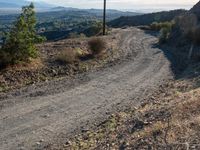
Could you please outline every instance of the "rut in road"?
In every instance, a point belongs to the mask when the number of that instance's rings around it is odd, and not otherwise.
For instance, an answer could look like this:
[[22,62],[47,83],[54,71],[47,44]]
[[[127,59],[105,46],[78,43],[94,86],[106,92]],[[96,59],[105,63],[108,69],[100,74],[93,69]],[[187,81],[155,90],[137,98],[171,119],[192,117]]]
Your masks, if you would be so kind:
[[[50,142],[63,133],[71,135],[74,130],[87,124],[97,123],[104,119],[108,116],[108,112],[111,112],[115,110],[115,106],[122,107],[132,104],[132,105],[136,105],[140,104],[143,98],[166,80],[172,78],[172,75],[170,69],[170,63],[161,50],[152,46],[157,40],[157,38],[151,35],[143,33],[145,32],[135,28],[131,28],[123,30],[119,30],[119,35],[121,39],[120,43],[120,47],[123,51],[125,57],[122,58],[122,62],[113,66],[108,67],[96,72],[91,72],[82,76],[77,77],[74,81],[68,81],[68,79],[64,79],[57,81],[53,81],[37,86],[32,86],[28,87],[20,93],[14,93],[15,96],[8,96],[8,98],[0,101],[1,110],[0,111],[0,147],[2,150],[13,149],[35,149]],[[73,88],[69,88],[69,85],[73,85]]]

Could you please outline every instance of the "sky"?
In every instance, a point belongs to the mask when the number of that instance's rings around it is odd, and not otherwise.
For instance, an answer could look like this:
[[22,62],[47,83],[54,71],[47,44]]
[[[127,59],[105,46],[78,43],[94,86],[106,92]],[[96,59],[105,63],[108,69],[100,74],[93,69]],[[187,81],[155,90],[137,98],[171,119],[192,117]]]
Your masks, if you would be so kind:
[[[140,9],[147,10],[157,10],[167,10],[181,8],[187,9],[191,8],[194,4],[198,2],[200,0],[107,0],[107,8],[125,10],[142,10]],[[51,4],[68,7],[85,8],[102,8],[102,6],[103,0],[31,0],[34,1],[40,1],[47,2]]]

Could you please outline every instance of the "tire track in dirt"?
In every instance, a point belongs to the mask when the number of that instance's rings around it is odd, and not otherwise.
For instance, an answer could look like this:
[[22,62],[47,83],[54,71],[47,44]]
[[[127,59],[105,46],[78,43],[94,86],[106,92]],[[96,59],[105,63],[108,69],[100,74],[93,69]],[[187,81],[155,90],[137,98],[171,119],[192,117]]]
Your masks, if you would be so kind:
[[[88,125],[100,122],[107,117],[109,113],[114,111],[116,105],[123,108],[124,106],[132,104],[136,105],[139,104],[149,91],[153,91],[159,85],[163,83],[163,80],[171,78],[170,63],[164,55],[161,50],[153,47],[153,45],[157,40],[154,36],[146,34],[141,30],[134,28],[122,30],[124,31],[119,30],[120,39],[120,47],[123,51],[122,63],[117,64],[113,66],[102,69],[102,70],[86,74],[83,77],[74,80],[75,84],[73,88],[68,88],[66,83],[74,84],[66,79],[63,79],[59,81],[54,81],[38,86],[31,86],[16,96],[1,101],[0,120],[0,147],[2,150],[13,149],[35,149],[47,144],[63,133],[69,134],[73,133],[76,129],[80,128],[88,123]],[[55,88],[57,92],[54,93]]]

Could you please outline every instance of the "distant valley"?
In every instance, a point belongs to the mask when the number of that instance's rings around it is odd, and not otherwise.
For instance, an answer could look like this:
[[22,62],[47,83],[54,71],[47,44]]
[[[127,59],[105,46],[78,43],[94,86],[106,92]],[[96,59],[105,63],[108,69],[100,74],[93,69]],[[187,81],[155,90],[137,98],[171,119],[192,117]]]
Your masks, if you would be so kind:
[[[80,9],[68,7],[54,7],[50,8],[51,7],[43,9],[41,13],[41,9],[38,9],[37,16],[38,23],[37,26],[37,32],[47,37],[47,40],[59,40],[68,37],[70,33],[76,34],[85,33],[87,37],[93,34],[90,28],[99,28],[99,26],[102,20],[102,17],[103,13],[101,9]],[[0,37],[1,39],[3,35],[2,33],[10,28],[12,23],[16,20],[17,16],[18,16],[17,9],[12,8],[8,9],[4,8],[4,11],[0,11]],[[141,15],[141,13],[131,12],[125,12],[116,10],[108,9],[107,12],[107,20],[108,22],[112,20],[116,19],[122,16],[132,16]],[[8,12],[10,11],[14,12],[14,14],[10,14]],[[7,13],[6,10],[8,10],[8,11]]]
[[[37,24],[36,29],[39,34],[45,36],[48,41],[54,41],[64,39],[70,37],[76,37],[80,35],[88,36],[92,36],[98,34],[99,30],[101,30],[103,10],[99,9],[81,9],[69,7],[55,6],[50,5],[45,3],[35,3],[36,8]],[[153,13],[145,14],[136,12],[113,10],[115,9],[107,9],[107,25],[111,27],[137,26],[144,25],[148,25],[154,22],[158,22],[169,21],[175,17],[188,11],[182,10],[165,11]],[[12,24],[16,19],[21,10],[20,7],[30,2],[24,0],[20,2],[14,0],[8,3],[4,0],[0,1],[0,7],[4,7],[0,9],[0,40],[3,36],[3,32],[8,31]]]

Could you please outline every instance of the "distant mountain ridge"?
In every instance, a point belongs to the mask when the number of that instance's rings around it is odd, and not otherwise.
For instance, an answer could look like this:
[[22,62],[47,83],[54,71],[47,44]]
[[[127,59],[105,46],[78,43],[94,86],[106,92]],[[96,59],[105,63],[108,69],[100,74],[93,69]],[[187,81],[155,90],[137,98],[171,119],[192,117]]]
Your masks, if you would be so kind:
[[79,9],[71,7],[67,7],[57,6],[59,7],[55,7],[51,8],[51,11],[70,11],[79,10]]
[[177,16],[184,15],[188,13],[192,13],[196,15],[197,16],[199,21],[200,21],[200,1],[192,7],[188,12],[188,10],[178,9],[180,10],[165,11],[153,13],[143,14],[145,15],[133,16],[126,16],[118,18],[109,22],[109,25],[113,27],[133,26],[146,25],[148,25],[154,22],[161,22],[170,21],[176,17]]
[[[102,13],[103,10],[101,9],[93,9],[95,8],[87,9],[82,9],[70,7],[65,7],[57,6],[59,7],[54,7],[49,10],[52,11],[84,11],[84,12],[86,11],[92,13]],[[137,16],[135,15],[140,15],[143,13],[133,12],[127,11],[123,11],[112,9],[107,9],[107,14],[119,14],[119,13],[126,16],[132,16],[130,15]]]
[[137,16],[123,16],[114,20],[113,20],[109,22],[109,26],[114,27],[132,26],[148,25],[154,22],[159,22],[170,21],[175,17],[185,13],[186,12],[188,11],[180,9],[179,10],[165,11],[155,13],[151,13]]

